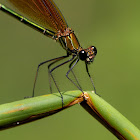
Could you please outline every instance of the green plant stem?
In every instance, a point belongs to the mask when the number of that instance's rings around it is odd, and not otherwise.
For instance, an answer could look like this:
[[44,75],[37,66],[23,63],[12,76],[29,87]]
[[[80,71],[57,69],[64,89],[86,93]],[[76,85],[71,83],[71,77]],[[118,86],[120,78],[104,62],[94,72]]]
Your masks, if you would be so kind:
[[84,95],[79,91],[68,92],[62,93],[63,97],[63,109],[62,106],[62,99],[59,93],[45,95],[32,98],[29,98],[14,102],[1,105],[0,106],[0,130],[6,129],[12,127],[21,125],[44,117],[49,116],[60,111],[73,105],[82,101],[83,101],[83,97],[80,95]]
[[118,138],[122,140],[140,140],[140,132],[138,128],[136,127],[126,118],[119,112],[109,104],[100,97],[97,95],[91,92],[85,92],[84,95],[86,100],[80,104],[89,112],[89,113],[101,123],[108,129]]
[[97,95],[89,91],[84,93],[84,96],[83,95],[80,91],[71,91],[63,93],[62,92],[63,98],[63,109],[62,106],[62,101],[61,97],[59,93],[45,95],[32,98],[30,98],[1,105],[0,106],[0,130],[6,129],[10,127],[18,126],[22,124],[30,122],[44,117],[49,116],[62,110],[75,104],[79,103],[95,118],[114,134],[116,137],[122,140],[140,140],[140,131],[129,121],[121,114],[115,109],[100,97]]

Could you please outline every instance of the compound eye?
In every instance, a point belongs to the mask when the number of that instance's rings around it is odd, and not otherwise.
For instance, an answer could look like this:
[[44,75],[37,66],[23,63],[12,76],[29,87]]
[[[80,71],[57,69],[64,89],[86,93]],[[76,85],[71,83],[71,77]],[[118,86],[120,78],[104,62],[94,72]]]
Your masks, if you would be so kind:
[[79,52],[79,57],[82,61],[86,60],[87,56],[87,55],[86,51],[82,50]]
[[97,50],[95,46],[91,46],[93,50],[95,56],[97,54]]

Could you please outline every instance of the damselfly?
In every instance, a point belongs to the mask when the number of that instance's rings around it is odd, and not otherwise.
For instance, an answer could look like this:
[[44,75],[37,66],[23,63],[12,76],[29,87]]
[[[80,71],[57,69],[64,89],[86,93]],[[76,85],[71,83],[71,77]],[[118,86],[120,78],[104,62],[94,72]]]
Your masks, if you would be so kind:
[[[53,71],[59,67],[67,63],[71,63],[69,65],[69,69],[66,74],[66,76],[77,88],[83,92],[83,91],[73,71],[73,69],[78,62],[80,60],[85,61],[86,71],[91,81],[94,88],[95,94],[96,92],[95,87],[93,81],[91,77],[88,69],[88,65],[93,61],[97,53],[97,50],[95,46],[90,46],[89,48],[85,49],[82,48],[74,32],[71,28],[69,28],[62,14],[56,5],[53,1],[54,0],[7,0],[7,2],[8,2],[17,8],[24,16],[21,15],[1,4],[0,5],[0,9],[5,12],[11,15],[19,20],[24,23],[41,32],[45,35],[60,43],[62,47],[66,50],[66,55],[48,60],[43,62],[38,65],[33,89],[33,95],[31,96],[34,96],[35,87],[39,70],[40,66],[41,66],[46,63],[50,62],[48,66],[48,70],[50,75],[54,82],[61,96],[63,102],[63,97],[60,91],[52,74]],[[70,59],[52,68],[49,68],[57,62],[61,60],[65,59],[70,56],[72,56]],[[76,80],[75,83],[69,76],[70,71],[73,74]],[[52,91],[51,84],[50,85],[50,89],[52,93]]]

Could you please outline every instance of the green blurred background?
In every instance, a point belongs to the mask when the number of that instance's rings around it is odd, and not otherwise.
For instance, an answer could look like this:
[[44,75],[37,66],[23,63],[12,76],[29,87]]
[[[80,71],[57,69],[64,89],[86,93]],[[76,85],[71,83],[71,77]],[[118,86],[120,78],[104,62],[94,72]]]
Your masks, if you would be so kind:
[[[76,0],[54,0],[63,14],[68,24],[75,32],[82,46],[86,48],[90,45],[94,45],[98,48],[98,53],[93,64],[91,64],[89,69],[92,76],[93,77],[97,92],[108,102],[118,110],[140,129],[140,113],[139,109],[140,105],[140,96],[139,92],[140,86],[140,54],[139,56],[140,48],[140,1],[136,0],[119,0],[115,1],[109,0],[88,0],[84,1]],[[33,84],[37,66],[41,62],[59,56],[65,55],[65,50],[63,50],[59,44],[27,26],[19,22],[12,17],[0,11],[0,92],[0,104],[22,99],[26,96],[30,96],[32,93]],[[19,140],[32,139],[36,140],[40,139],[47,139],[56,140],[54,139],[69,140],[74,139],[83,140],[87,139],[88,140],[96,139],[103,140],[116,140],[117,138],[113,135],[94,119],[78,105],[76,105],[70,108],[52,116],[21,126],[0,132],[1,139],[8,140]],[[36,95],[40,95],[49,93],[47,66],[43,66],[40,70],[36,88]],[[67,65],[55,71],[54,75],[59,86],[62,91],[77,89],[66,79],[65,74],[68,69],[68,65]],[[92,90],[91,84],[87,76],[83,62],[79,62],[75,69],[75,72],[79,79],[81,84],[85,90]],[[5,0],[0,0],[0,3],[7,5]],[[53,84],[54,93],[57,91]]]

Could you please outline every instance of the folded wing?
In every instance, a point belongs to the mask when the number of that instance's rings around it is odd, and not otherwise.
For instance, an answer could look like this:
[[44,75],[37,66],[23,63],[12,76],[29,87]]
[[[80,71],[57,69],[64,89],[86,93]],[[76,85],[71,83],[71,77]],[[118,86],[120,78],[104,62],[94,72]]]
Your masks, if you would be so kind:
[[56,5],[52,0],[8,0],[16,9],[17,10],[24,16],[33,22],[43,27],[51,30],[55,32],[59,31],[64,32],[64,31],[68,26],[62,14]]

